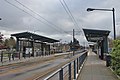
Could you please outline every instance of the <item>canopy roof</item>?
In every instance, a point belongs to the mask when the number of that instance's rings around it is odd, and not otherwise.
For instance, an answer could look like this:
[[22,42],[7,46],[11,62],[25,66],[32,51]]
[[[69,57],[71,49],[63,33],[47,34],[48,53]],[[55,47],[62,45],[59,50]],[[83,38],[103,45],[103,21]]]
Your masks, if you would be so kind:
[[50,43],[59,42],[59,40],[57,40],[46,37],[32,33],[28,32],[23,32],[21,33],[11,34],[11,36],[15,36],[17,38],[27,38],[35,40],[38,40],[42,42],[46,42]]
[[87,29],[83,29],[85,35],[87,40],[91,42],[95,42],[103,40],[104,38],[105,37],[109,35],[110,31],[106,30],[101,30]]

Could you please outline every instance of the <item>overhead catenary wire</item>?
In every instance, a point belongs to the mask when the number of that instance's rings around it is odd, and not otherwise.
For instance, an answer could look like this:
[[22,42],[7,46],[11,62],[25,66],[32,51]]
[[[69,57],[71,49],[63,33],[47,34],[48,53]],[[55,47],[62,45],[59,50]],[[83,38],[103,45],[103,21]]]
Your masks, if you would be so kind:
[[[59,0],[65,11],[68,15],[71,20],[72,22],[73,20],[69,12],[61,0]],[[74,27],[76,27],[74,22],[73,21]]]
[[76,26],[76,28],[77,26],[79,30],[79,27],[76,21],[69,8],[66,2],[64,1],[66,0],[63,0],[63,2],[65,5],[71,16]]
[[[25,7],[35,14],[36,13],[36,15],[39,15],[39,17],[40,17],[49,23],[50,24],[48,24],[41,20],[37,18],[28,12],[23,9],[22,9],[19,7],[10,2],[6,0],[3,1],[5,1],[11,5],[24,12],[28,14],[35,19],[44,24],[53,28],[59,32],[62,33],[60,29],[62,28],[57,29],[59,28],[55,26],[57,25],[55,25],[47,20],[41,16],[37,13],[32,10],[32,9],[29,8],[24,5],[21,5]],[[68,32],[62,30],[63,32],[68,34]],[[19,2],[16,0],[15,0],[15,1]],[[54,26],[55,27],[52,26],[53,24]],[[20,5],[20,2],[19,3]]]
[[59,0],[63,7],[66,12],[70,18],[73,22],[75,28],[76,27],[79,31],[80,29],[76,21],[69,8],[64,0],[63,1],[63,2],[60,0]]
[[[80,28],[74,17],[71,12],[66,2],[64,1],[66,0],[59,0],[63,7],[66,12],[70,18],[73,22],[74,24],[74,28],[75,26],[78,30],[78,32],[82,32],[81,36],[82,34],[83,36],[83,32]],[[79,33],[75,34],[78,35],[78,34]]]
[[[5,1],[11,5],[24,12],[28,14],[32,17],[40,22],[49,26],[51,25],[47,24],[41,20],[33,16],[33,15],[26,11],[13,4],[6,0],[3,1]],[[57,30],[57,29],[51,26],[53,28],[56,30]]]
[[21,5],[35,14],[44,20],[48,23],[58,28],[64,32],[67,33],[69,33],[63,30],[63,29],[49,21],[43,17],[38,13],[34,11],[19,1],[17,0],[13,0],[15,1]]

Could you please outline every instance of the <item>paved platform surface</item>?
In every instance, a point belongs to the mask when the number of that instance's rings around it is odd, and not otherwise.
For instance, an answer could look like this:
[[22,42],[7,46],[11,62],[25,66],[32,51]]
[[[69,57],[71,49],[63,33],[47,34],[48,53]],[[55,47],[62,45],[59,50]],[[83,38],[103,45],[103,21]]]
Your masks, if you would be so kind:
[[77,80],[119,80],[108,67],[105,66],[105,61],[99,59],[97,55],[91,51],[88,53],[88,57],[82,70],[80,74],[81,75],[79,75]]

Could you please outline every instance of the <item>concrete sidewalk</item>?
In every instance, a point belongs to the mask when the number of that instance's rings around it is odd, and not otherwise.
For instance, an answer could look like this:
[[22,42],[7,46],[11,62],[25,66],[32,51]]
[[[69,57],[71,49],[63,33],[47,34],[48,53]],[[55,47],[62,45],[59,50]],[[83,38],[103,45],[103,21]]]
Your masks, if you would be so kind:
[[109,68],[105,66],[105,61],[99,59],[97,55],[94,53],[90,51],[88,55],[88,57],[82,70],[80,74],[81,75],[79,75],[77,80],[119,80],[112,72]]

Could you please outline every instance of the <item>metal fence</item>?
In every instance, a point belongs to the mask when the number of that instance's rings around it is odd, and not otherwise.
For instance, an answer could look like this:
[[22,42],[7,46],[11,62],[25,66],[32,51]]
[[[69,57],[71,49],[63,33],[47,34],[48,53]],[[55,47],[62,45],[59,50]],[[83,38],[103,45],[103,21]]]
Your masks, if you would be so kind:
[[33,56],[32,57],[30,53],[28,54],[24,54],[20,52],[6,51],[0,51],[0,62],[3,63],[14,61],[19,61],[19,60],[33,57],[46,56],[51,54],[48,54],[48,51],[46,51],[46,54],[42,54],[42,52],[38,51],[40,52],[34,52],[37,53]]
[[87,55],[88,52],[86,51],[84,52],[78,57],[72,61],[68,63],[53,73],[44,79],[45,80],[68,80],[77,79],[78,74],[80,71],[83,65],[84,60],[86,59]]

